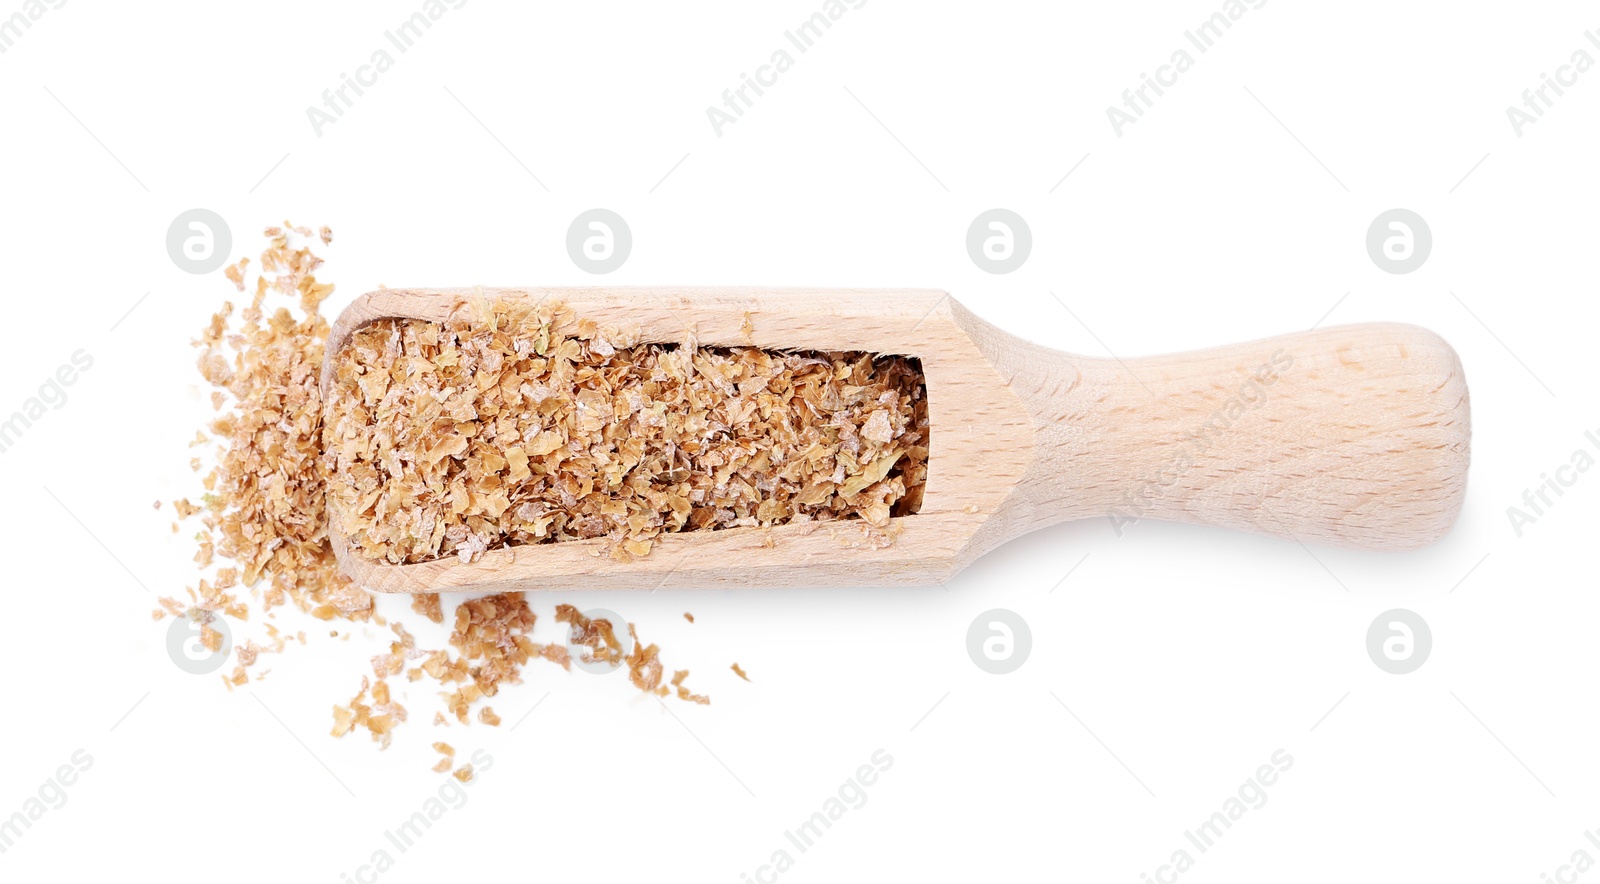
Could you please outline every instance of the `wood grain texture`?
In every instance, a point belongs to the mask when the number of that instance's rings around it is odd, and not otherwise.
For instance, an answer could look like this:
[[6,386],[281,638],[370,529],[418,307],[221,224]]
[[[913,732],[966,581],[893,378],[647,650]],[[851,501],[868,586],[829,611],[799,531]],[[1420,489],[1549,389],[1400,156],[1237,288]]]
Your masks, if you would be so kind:
[[927,584],[947,580],[979,556],[1020,534],[1069,519],[1105,517],[1120,534],[1146,517],[1218,525],[1326,544],[1387,549],[1415,548],[1443,536],[1457,516],[1464,496],[1470,437],[1467,389],[1459,361],[1447,342],[1425,329],[1391,323],[1336,327],[1195,352],[1123,361],[1076,356],[1040,347],[992,327],[940,291],[695,288],[386,289],[363,295],[340,315],[329,338],[328,366],[354,330],[378,318],[441,320],[493,300],[561,301],[604,325],[636,330],[644,342],[679,342],[690,333],[704,346],[755,346],[770,349],[858,350],[919,357],[924,368],[931,428],[928,483],[920,512],[893,520],[902,531],[889,548],[871,548],[854,521],[664,534],[648,557],[624,564],[603,555],[603,539],[493,549],[471,564],[455,558],[406,566],[367,560],[335,533],[333,545],[348,576],[376,591],[802,586]]

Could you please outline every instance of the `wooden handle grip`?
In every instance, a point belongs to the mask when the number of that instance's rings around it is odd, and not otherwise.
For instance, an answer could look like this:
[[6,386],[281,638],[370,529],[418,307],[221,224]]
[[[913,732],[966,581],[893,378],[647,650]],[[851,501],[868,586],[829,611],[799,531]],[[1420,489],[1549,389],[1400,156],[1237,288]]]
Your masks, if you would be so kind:
[[[1030,401],[1039,429],[1043,466],[1035,516],[1042,522],[1098,515],[1109,519],[1120,535],[1145,519],[1175,520],[1249,530],[1335,545],[1404,550],[1424,545],[1446,534],[1462,506],[1469,456],[1470,428],[1468,394],[1459,358],[1445,341],[1428,330],[1399,324],[1370,324],[1323,329],[1191,353],[1128,360],[1094,359],[1052,353],[1053,359],[1014,359],[1013,388]],[[1068,372],[1077,380],[1065,390],[1060,379]]]

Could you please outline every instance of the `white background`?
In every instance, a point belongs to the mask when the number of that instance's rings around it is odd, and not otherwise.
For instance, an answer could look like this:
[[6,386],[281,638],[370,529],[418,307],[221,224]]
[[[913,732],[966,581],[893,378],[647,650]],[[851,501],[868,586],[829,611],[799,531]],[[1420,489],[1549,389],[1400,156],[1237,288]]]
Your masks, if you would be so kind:
[[[320,138],[305,114],[421,3],[117,4],[74,0],[47,12],[0,57],[0,231],[9,296],[0,413],[16,409],[77,349],[94,365],[0,461],[9,569],[0,644],[6,679],[0,817],[15,812],[79,748],[94,764],[0,859],[7,882],[151,871],[165,877],[346,881],[438,787],[429,741],[490,752],[494,768],[379,881],[440,881],[476,869],[508,876],[741,882],[785,847],[795,862],[779,881],[1054,878],[1139,882],[1186,846],[1196,862],[1180,880],[1531,881],[1556,872],[1600,825],[1594,536],[1600,476],[1586,475],[1519,539],[1505,512],[1600,429],[1594,393],[1597,71],[1589,72],[1518,138],[1504,111],[1600,30],[1593,5],[1265,4],[1247,14],[1120,138],[1104,112],[1172,53],[1219,2],[953,4],[874,0],[851,10],[720,138],[704,114],[821,2],[502,4],[473,0],[447,14]],[[541,640],[555,636],[554,603],[615,608],[713,697],[713,706],[661,705],[613,677],[536,666],[493,702],[506,726],[433,729],[434,696],[418,689],[391,750],[326,733],[388,633],[374,628],[265,661],[272,674],[234,693],[173,666],[150,608],[195,579],[191,543],[151,501],[198,493],[187,443],[207,413],[188,342],[232,287],[173,266],[163,242],[173,217],[198,205],[230,222],[235,256],[260,252],[259,228],[279,221],[332,226],[333,312],[362,291],[385,285],[591,284],[565,253],[565,228],[580,210],[607,206],[632,225],[634,253],[606,283],[939,287],[998,326],[1070,352],[1127,357],[1238,341],[1327,324],[1394,319],[1438,330],[1459,350],[1471,385],[1475,447],[1465,511],[1447,539],[1414,554],[1369,554],[1181,525],[1142,523],[1119,539],[1103,519],[1046,530],[990,554],[946,588],[535,596]],[[991,276],[968,259],[964,232],[979,211],[1014,209],[1032,226],[1034,254],[1016,273]],[[1390,207],[1412,208],[1432,226],[1433,255],[1410,275],[1385,274],[1365,254],[1366,226]],[[1390,676],[1367,659],[1367,625],[1394,606],[1417,611],[1433,628],[1433,654],[1415,674]],[[1014,675],[986,675],[966,655],[968,624],[994,606],[1026,618],[1034,650]],[[895,760],[869,794],[804,855],[783,839],[879,748]],[[1183,839],[1279,748],[1295,763],[1213,849],[1201,855]]]

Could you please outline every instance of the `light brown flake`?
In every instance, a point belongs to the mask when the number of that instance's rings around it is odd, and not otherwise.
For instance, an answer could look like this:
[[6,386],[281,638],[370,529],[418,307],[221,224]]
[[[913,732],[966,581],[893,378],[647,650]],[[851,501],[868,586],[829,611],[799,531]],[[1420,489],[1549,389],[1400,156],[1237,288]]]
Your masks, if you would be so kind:
[[689,674],[689,670],[680,670],[675,671],[670,685],[675,689],[678,699],[689,702],[693,702],[703,705],[707,705],[711,702],[708,696],[692,693],[683,683]]
[[417,594],[412,596],[411,603],[411,609],[425,617],[433,623],[443,623],[443,617],[440,597],[436,594]]

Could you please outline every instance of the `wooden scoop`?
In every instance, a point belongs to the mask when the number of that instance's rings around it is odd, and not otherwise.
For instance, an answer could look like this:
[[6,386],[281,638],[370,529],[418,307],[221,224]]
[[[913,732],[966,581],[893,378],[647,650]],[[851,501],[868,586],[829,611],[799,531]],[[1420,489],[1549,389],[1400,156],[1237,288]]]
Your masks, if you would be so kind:
[[990,326],[942,291],[701,288],[383,289],[362,296],[344,311],[331,331],[327,365],[358,327],[383,317],[443,321],[478,300],[560,301],[603,325],[641,331],[641,342],[681,342],[689,329],[704,346],[755,346],[767,349],[852,350],[919,357],[924,370],[931,428],[926,492],[918,513],[893,519],[901,531],[887,548],[871,548],[855,520],[666,534],[646,557],[623,564],[603,553],[603,538],[492,549],[470,564],[456,557],[406,566],[366,559],[335,531],[333,544],[346,574],[371,590],[392,592],[933,584],[947,580],[984,553],[1026,532],[1071,519],[1102,518],[1119,534],[1147,518],[1243,529],[1323,544],[1395,550],[1419,547],[1443,536],[1458,516],[1465,489],[1470,437],[1468,393],[1460,362],[1449,344],[1428,330],[1400,324],[1366,324],[1321,329],[1190,353],[1126,360],[1083,357],[1039,347]]

